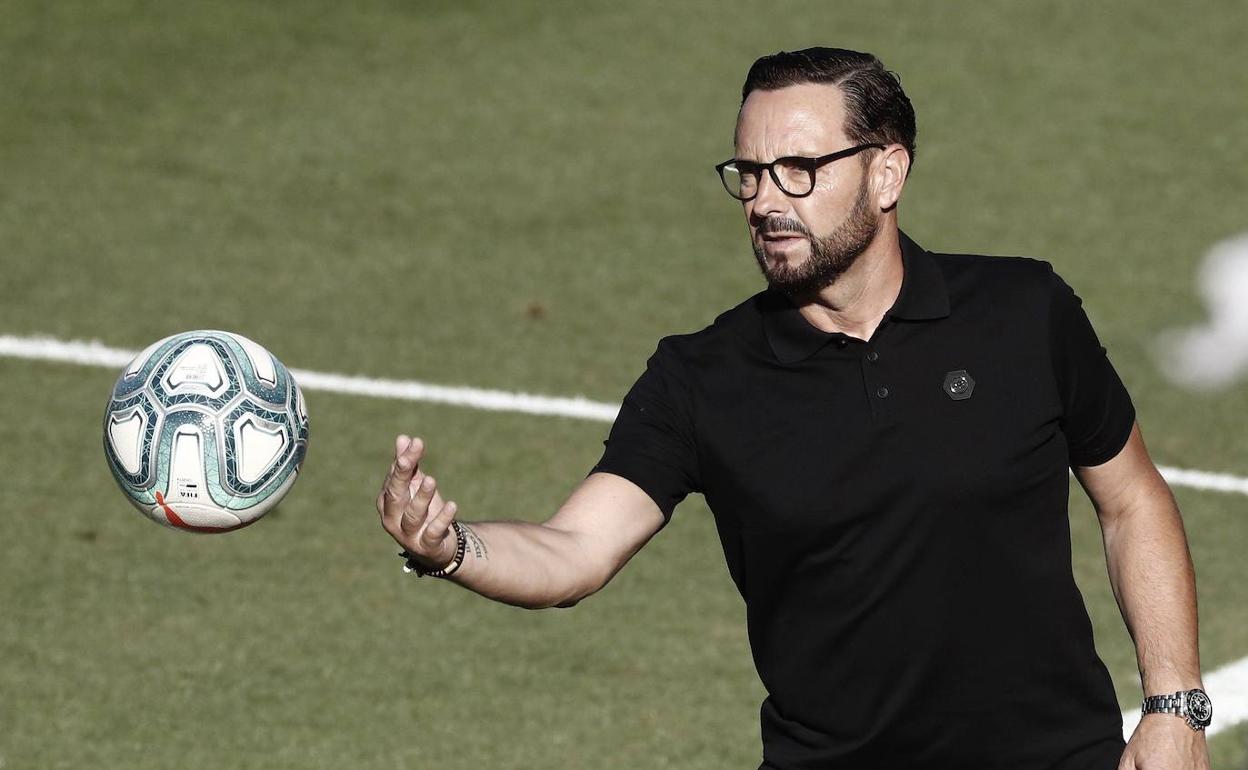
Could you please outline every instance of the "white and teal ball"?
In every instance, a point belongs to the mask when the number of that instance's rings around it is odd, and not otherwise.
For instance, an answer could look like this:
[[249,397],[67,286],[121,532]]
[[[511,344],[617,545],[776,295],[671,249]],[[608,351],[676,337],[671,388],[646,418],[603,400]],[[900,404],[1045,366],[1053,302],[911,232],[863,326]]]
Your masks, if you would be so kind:
[[242,336],[222,331],[202,330],[173,335],[152,344],[124,368],[113,389],[104,418],[104,449],[111,472],[125,495],[144,515],[166,526],[197,532],[223,532],[249,525],[274,508],[294,484],[306,453],[309,426],[304,398],[290,371],[262,346]]

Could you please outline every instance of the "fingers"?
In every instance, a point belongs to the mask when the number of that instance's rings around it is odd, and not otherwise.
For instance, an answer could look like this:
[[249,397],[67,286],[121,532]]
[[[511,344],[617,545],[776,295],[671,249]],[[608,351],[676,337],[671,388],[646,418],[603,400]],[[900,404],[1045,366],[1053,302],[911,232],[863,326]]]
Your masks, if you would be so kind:
[[442,502],[436,488],[436,480],[428,476],[414,497],[404,517],[402,527],[404,535],[415,540],[419,551],[425,554],[434,555],[445,549],[444,541],[447,537],[458,508],[457,504],[452,501]]
[[425,472],[421,469],[419,467],[408,484],[408,492],[409,496],[415,496],[420,486],[426,477]]
[[378,498],[378,511],[388,532],[398,528],[404,510],[412,498],[409,486],[417,470],[420,459],[423,455],[424,443],[418,438],[410,438],[405,435],[401,435],[396,438],[395,447],[396,455]]
[[[417,469],[418,464],[424,453],[424,443],[418,436],[410,439],[401,435],[396,440],[396,457],[395,465],[409,476]],[[406,439],[406,445],[403,444]]]
[[453,551],[456,543],[446,543],[458,508],[456,503],[444,500],[438,491],[436,480],[418,467],[424,455],[424,443],[420,438],[400,435],[395,438],[395,457],[377,499],[377,506],[385,530],[407,548],[423,556],[443,558],[448,547]]
[[449,500],[430,521],[421,536],[422,544],[432,552],[447,537],[457,510],[457,504]]
[[425,523],[429,511],[430,505],[436,491],[436,480],[431,476],[426,475],[416,488],[410,502],[402,512],[401,528],[404,533],[409,536],[415,535]]
[[[418,470],[409,484],[409,494],[414,497],[420,485],[423,481],[426,475],[423,470]],[[444,502],[440,492],[435,483],[434,493],[429,506],[432,511],[439,511]]]

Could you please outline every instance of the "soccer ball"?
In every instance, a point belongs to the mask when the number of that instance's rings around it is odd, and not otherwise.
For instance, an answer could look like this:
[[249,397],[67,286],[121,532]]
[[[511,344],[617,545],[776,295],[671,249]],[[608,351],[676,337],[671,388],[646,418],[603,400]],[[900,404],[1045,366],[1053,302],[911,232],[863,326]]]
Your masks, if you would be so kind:
[[162,339],[141,352],[122,372],[113,389],[104,417],[104,449],[111,472],[128,499],[147,517],[167,526],[195,532],[217,533],[237,529],[256,521],[275,506],[293,486],[306,452],[309,425],[303,395],[287,368],[258,343],[229,332],[205,330],[181,333]]

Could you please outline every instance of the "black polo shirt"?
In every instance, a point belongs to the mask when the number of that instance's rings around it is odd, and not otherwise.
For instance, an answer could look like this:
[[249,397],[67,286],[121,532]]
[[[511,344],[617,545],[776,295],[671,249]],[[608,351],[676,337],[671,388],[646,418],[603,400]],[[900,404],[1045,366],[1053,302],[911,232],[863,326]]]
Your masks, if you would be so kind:
[[1133,404],[1072,289],[1041,259],[929,253],[902,234],[903,281],[899,295],[869,341],[812,327],[785,296],[767,288],[721,315],[700,332],[664,337],[625,399],[595,468],[630,479],[652,497],[667,517],[688,493],[701,491],[714,515],[730,574],[745,600],[751,653],[768,694],[760,709],[765,761],[776,768],[1115,768],[1123,747],[1121,718],[1110,676],[1094,649],[1091,625],[1072,573],[1068,511],[1069,465],[1100,465],[1123,447],[1135,419]]

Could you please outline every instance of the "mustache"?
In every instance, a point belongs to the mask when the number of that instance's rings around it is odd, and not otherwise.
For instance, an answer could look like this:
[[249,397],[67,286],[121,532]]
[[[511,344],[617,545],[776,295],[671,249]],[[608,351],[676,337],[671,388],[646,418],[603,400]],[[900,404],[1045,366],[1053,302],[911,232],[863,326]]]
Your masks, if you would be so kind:
[[758,235],[772,234],[778,232],[783,232],[796,233],[810,238],[810,233],[801,222],[794,219],[779,216],[777,217],[770,217],[764,220],[758,225],[757,230]]

